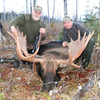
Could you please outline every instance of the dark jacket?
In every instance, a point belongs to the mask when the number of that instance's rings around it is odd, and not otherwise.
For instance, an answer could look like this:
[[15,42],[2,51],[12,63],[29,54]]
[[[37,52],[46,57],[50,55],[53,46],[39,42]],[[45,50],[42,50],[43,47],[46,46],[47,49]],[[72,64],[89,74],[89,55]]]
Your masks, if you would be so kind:
[[0,22],[0,28],[4,27],[3,26]]
[[35,21],[32,19],[32,14],[23,14],[17,17],[13,20],[11,21],[10,26],[11,28],[11,26],[15,26],[20,32],[24,32],[22,33],[27,36],[27,43],[30,44],[34,44],[35,42],[36,37],[40,34],[39,33],[40,28],[44,27],[45,26],[43,22],[41,20]]
[[90,32],[81,25],[77,23],[73,23],[73,25],[71,29],[66,29],[64,26],[63,31],[63,41],[71,42],[70,41],[71,37],[73,40],[77,40],[78,36],[78,30],[80,30],[80,35],[81,33],[80,37],[81,39],[86,31],[86,35],[87,37],[89,33]]

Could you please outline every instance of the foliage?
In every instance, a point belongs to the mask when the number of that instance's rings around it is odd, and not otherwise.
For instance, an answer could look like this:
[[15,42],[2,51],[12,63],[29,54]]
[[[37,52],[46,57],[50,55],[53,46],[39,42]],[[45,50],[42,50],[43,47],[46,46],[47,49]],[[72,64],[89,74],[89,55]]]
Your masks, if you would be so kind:
[[0,100],[3,100],[4,98],[4,93],[0,93]]
[[59,32],[59,39],[63,39],[63,33],[61,32]]
[[100,34],[98,34],[97,40],[100,45]]
[[87,10],[86,14],[83,16],[85,16],[84,21],[85,19],[85,26],[88,30],[92,32],[94,29],[95,31],[94,38],[96,42],[98,42],[100,41],[97,41],[98,35],[100,32],[100,9],[96,7],[95,7],[91,10]]
[[53,20],[50,26],[53,27],[55,23],[55,20]]

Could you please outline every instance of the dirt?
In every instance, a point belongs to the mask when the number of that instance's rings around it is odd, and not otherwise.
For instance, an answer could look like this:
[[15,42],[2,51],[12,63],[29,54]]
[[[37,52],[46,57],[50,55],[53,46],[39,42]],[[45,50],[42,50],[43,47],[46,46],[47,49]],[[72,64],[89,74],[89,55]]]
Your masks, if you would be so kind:
[[[78,69],[74,68],[71,66],[68,67],[63,69],[59,72],[61,77],[62,77],[61,81],[58,84],[58,86],[54,88],[54,91],[47,92],[43,91],[42,87],[43,83],[40,77],[37,75],[35,67],[31,68],[27,65],[22,64],[20,60],[20,64],[19,68],[15,68],[13,64],[9,61],[8,63],[0,63],[0,98],[4,98],[4,99],[5,100],[72,100],[74,96],[79,90],[78,86],[83,86],[87,83],[88,83],[92,76],[97,76],[95,84],[96,90],[93,90],[93,86],[92,88],[93,92],[91,97],[88,97],[85,94],[82,98],[82,100],[90,100],[90,99],[96,97],[97,99],[95,100],[99,100],[100,96],[100,87],[98,87],[97,83],[100,82],[100,53],[99,49],[95,48],[92,55],[90,64],[88,65],[86,69]],[[18,59],[16,51],[15,41],[14,43],[13,39],[8,39],[8,40],[4,42],[2,46],[0,48],[0,58],[11,58],[15,57]],[[91,90],[89,90],[87,95],[91,94]],[[84,99],[87,97],[88,99]],[[0,100],[3,100],[3,99],[1,99]]]

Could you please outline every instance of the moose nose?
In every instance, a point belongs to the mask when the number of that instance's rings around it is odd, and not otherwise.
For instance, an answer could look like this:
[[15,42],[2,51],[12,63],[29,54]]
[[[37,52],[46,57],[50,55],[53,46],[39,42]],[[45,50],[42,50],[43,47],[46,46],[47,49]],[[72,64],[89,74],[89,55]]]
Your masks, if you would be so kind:
[[51,90],[55,87],[56,87],[57,84],[55,83],[56,79],[56,77],[54,73],[53,72],[49,72],[47,73],[46,73],[44,78],[43,81],[44,85],[43,83],[43,89],[47,91]]
[[43,84],[43,88],[45,91],[49,91],[53,89],[53,88],[57,86],[58,85],[54,82],[50,82],[52,83],[45,83]]

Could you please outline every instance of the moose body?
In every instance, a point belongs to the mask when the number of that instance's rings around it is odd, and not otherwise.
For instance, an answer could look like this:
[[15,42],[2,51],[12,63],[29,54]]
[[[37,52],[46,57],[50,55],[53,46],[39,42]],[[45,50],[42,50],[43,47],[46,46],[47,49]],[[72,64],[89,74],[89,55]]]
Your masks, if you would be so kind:
[[62,42],[60,41],[54,41],[47,43],[43,45],[40,45],[41,40],[42,36],[40,33],[40,36],[37,49],[36,50],[34,53],[35,54],[30,54],[27,52],[26,41],[27,43],[26,38],[23,34],[19,34],[21,33],[15,29],[15,32],[14,30],[13,34],[9,32],[8,32],[14,39],[16,43],[17,47],[17,51],[18,57],[22,60],[31,62],[36,63],[37,63],[37,67],[36,68],[39,75],[43,81],[43,87],[45,90],[49,90],[54,89],[52,88],[56,86],[55,82],[59,81],[60,79],[60,75],[58,73],[60,63],[61,64],[65,64],[67,66],[71,65],[72,66],[77,67],[75,68],[80,68],[81,66],[74,64],[74,62],[82,53],[86,47],[88,43],[92,36],[93,36],[94,32],[93,32],[87,36],[86,35],[85,33],[82,39],[80,39],[80,32],[77,33],[79,33],[78,35],[78,39],[74,41],[71,38],[70,44],[69,42],[67,47],[62,47]]

